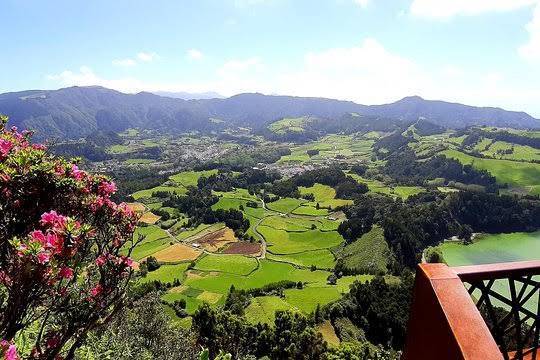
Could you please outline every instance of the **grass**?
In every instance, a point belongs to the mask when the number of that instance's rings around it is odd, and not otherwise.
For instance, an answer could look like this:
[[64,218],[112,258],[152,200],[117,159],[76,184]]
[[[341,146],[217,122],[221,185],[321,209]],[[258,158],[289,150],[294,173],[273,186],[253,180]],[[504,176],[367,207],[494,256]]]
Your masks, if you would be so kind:
[[115,144],[117,145],[113,145],[107,149],[108,152],[114,154],[119,154],[128,153],[133,151],[135,150],[126,145]]
[[308,203],[298,207],[292,211],[292,214],[300,215],[315,216],[325,216],[329,214],[329,210],[325,208],[321,208],[317,209],[315,204],[315,206],[314,207],[313,203]]
[[184,273],[187,269],[189,265],[187,262],[174,265],[162,265],[156,270],[148,273],[146,277],[140,279],[141,282],[148,282],[157,280],[166,283],[172,283],[176,279],[183,281],[184,277]]
[[190,314],[194,313],[198,308],[199,306],[203,304],[203,301],[199,299],[196,297],[188,296],[181,293],[177,293],[169,292],[162,296],[163,300],[169,303],[175,303],[173,302],[177,300],[184,299],[186,302],[186,311]]
[[275,312],[288,310],[297,311],[291,305],[284,300],[277,296],[265,296],[254,298],[249,306],[245,310],[245,314],[246,318],[250,323],[255,324],[259,323],[273,324],[275,319]]
[[377,226],[374,226],[371,231],[365,234],[360,238],[352,243],[344,247],[337,252],[337,257],[343,261],[345,268],[358,271],[365,271],[368,269],[375,272],[381,271],[386,272],[390,254],[388,246],[384,238],[383,229]]
[[183,172],[170,176],[169,179],[173,181],[186,187],[191,186],[197,186],[197,182],[199,178],[203,176],[208,178],[209,176],[217,173],[217,170],[208,170],[206,171],[189,171]]
[[281,261],[292,263],[300,266],[309,267],[313,265],[320,269],[332,269],[335,264],[335,259],[333,255],[330,251],[326,249],[321,249],[323,250],[318,250],[299,253],[295,254],[281,255],[275,255],[271,253],[267,253],[267,257],[272,260]]
[[172,194],[183,195],[187,193],[187,189],[185,187],[181,186],[166,186],[162,185],[153,188],[142,190],[136,192],[131,196],[136,200],[138,200],[142,198],[150,198],[152,197],[152,193],[160,191],[163,192],[167,192]]
[[337,199],[335,198],[336,194],[335,189],[329,186],[320,184],[317,183],[310,187],[299,187],[301,194],[314,194],[315,200],[308,205],[315,207],[317,202],[320,207],[329,208],[335,208],[339,206],[347,205],[352,204],[352,200]]
[[311,229],[311,225],[316,223],[315,222],[307,219],[276,216],[268,216],[261,222],[260,226],[266,226],[271,227],[275,229],[289,231],[306,231]]
[[506,160],[502,160],[479,158],[474,157],[456,150],[447,150],[442,153],[448,157],[456,159],[464,164],[469,164],[478,169],[486,170],[496,177],[498,183],[502,184],[506,183],[514,187],[520,187],[525,188],[534,193],[538,193],[537,187],[540,182],[540,164],[521,162]]
[[248,276],[225,273],[215,273],[203,272],[202,276],[188,277],[184,283],[188,286],[209,291],[224,294],[226,294],[232,284],[238,289],[243,289],[258,288],[270,283],[277,282],[282,280],[301,281],[317,285],[325,285],[329,272],[320,270],[314,271],[299,269],[289,264],[264,259],[260,261],[260,267]]
[[358,182],[366,184],[368,187],[370,192],[374,192],[402,198],[404,200],[411,196],[425,191],[425,189],[421,187],[415,186],[393,186],[387,185],[377,180],[364,178],[358,175],[353,173],[347,174],[352,177]]
[[336,246],[342,243],[343,239],[336,231],[326,232],[322,232],[318,230],[311,230],[298,233],[279,230],[261,225],[258,229],[265,238],[269,246],[268,250],[275,254],[289,254],[321,249],[328,249]]
[[269,125],[268,129],[277,134],[285,134],[291,132],[300,133],[304,131],[303,125],[305,124],[308,119],[307,117],[301,117],[297,118],[285,118],[277,121]]
[[280,198],[279,200],[272,202],[266,204],[267,208],[281,213],[289,213],[291,212],[303,203],[306,201],[304,200],[292,198]]
[[318,304],[321,306],[341,298],[341,294],[337,287],[327,285],[329,286],[315,287],[305,287],[302,289],[288,289],[284,291],[285,295],[285,301],[294,307],[307,314],[315,310]]
[[207,254],[197,261],[195,269],[205,271],[216,271],[240,275],[247,275],[257,268],[257,260],[252,257],[250,257],[239,255],[221,255]]
[[132,251],[131,255],[133,259],[137,260],[137,261],[154,253],[160,250],[167,248],[173,240],[168,235],[165,231],[158,227],[151,225],[153,226],[139,227],[135,230],[134,239],[137,240],[139,235],[141,235],[145,237],[141,243]]
[[191,241],[195,241],[199,237],[212,232],[222,229],[225,225],[222,223],[218,223],[214,224],[201,224],[194,228],[187,230],[185,230],[176,235],[176,239],[184,241],[188,240]]

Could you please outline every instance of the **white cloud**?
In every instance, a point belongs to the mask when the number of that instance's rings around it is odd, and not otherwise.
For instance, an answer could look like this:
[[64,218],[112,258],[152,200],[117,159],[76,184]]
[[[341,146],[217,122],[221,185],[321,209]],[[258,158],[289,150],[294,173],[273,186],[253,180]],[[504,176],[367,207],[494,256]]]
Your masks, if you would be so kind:
[[524,58],[531,61],[536,60],[540,60],[540,2],[536,7],[534,11],[532,19],[526,26],[526,28],[529,34],[529,41],[518,49],[519,54]]
[[155,60],[159,59],[159,55],[155,53],[153,53],[141,52],[137,54],[137,57],[140,61],[145,62],[151,62]]
[[370,0],[354,0],[355,3],[359,5],[359,6],[363,8],[367,7],[368,3],[369,5]]
[[287,93],[298,95],[333,97],[358,101],[365,103],[378,103],[383,102],[412,94],[418,94],[426,85],[427,80],[425,75],[417,64],[410,60],[390,52],[374,39],[366,39],[359,46],[347,48],[336,48],[305,55],[303,69],[281,76],[279,88],[285,88]]
[[286,71],[277,64],[268,64],[258,57],[251,57],[229,60],[216,69],[213,77],[206,81],[178,82],[172,81],[163,83],[143,81],[132,77],[104,78],[97,75],[89,67],[81,67],[78,72],[67,71],[47,77],[61,86],[84,85],[98,85],[131,93],[142,91],[179,91],[196,92],[215,91],[228,96],[244,92],[260,92],[272,94],[325,97],[356,101],[363,104],[375,104],[392,102],[409,95],[419,95],[429,99],[439,99],[481,106],[498,106],[512,110],[526,110],[540,117],[540,106],[537,101],[540,96],[540,89],[537,85],[540,81],[538,74],[530,73],[524,83],[519,76],[505,74],[495,69],[486,67],[484,72],[471,72],[452,64],[446,64],[439,67],[427,68],[414,60],[393,52],[374,39],[365,39],[356,46],[329,49],[307,53],[297,66],[292,67],[293,61],[288,61]]
[[195,49],[190,49],[187,51],[187,55],[190,59],[195,60],[199,60],[203,58],[204,57],[203,53],[199,50]]
[[410,10],[411,14],[421,17],[437,19],[447,19],[459,15],[470,16],[490,12],[503,12],[515,10],[523,7],[532,5],[538,2],[538,0],[414,0],[411,5]]
[[112,64],[116,66],[125,67],[131,67],[136,65],[137,64],[135,60],[128,58],[124,59],[116,59],[112,61]]
[[47,75],[47,79],[55,81],[62,86],[90,86],[97,85],[125,92],[135,92],[142,91],[147,85],[137,79],[128,77],[119,79],[104,79],[95,74],[91,68],[87,66],[81,66],[77,72],[66,70],[58,74]]

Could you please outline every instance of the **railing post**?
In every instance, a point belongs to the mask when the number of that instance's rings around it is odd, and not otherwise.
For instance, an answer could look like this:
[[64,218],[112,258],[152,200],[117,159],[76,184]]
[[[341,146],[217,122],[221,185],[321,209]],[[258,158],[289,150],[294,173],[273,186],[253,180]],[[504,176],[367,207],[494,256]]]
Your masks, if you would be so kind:
[[502,360],[503,356],[482,317],[462,282],[455,272],[445,264],[419,264],[417,271],[413,296],[413,301],[410,314],[405,350],[402,359],[407,360],[420,360],[429,359],[452,360],[460,359],[475,360]]

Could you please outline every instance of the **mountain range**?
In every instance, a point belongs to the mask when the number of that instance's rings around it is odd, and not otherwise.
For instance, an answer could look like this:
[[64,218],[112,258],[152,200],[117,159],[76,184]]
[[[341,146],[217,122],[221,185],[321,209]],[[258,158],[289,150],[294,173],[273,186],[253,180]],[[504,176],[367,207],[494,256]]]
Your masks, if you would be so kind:
[[72,87],[55,90],[33,90],[0,94],[0,112],[9,116],[11,125],[34,130],[39,138],[62,138],[73,139],[85,136],[97,130],[120,131],[130,128],[152,129],[166,131],[211,130],[217,127],[236,126],[259,128],[284,117],[316,116],[331,121],[348,113],[407,121],[425,120],[444,127],[457,129],[475,125],[482,125],[523,129],[540,127],[540,121],[524,112],[516,112],[490,107],[477,107],[441,101],[426,100],[416,96],[408,97],[393,103],[381,105],[363,105],[348,101],[320,98],[266,95],[255,93],[245,93],[226,98],[197,99],[187,100],[170,96],[161,96],[146,92],[127,94],[101,87],[91,86],[87,87]]

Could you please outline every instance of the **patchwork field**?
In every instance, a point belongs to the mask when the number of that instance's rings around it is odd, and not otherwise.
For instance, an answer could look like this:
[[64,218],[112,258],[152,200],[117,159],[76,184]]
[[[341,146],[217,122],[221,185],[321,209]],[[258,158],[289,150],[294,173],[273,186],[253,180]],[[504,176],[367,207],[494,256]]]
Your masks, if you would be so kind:
[[[146,237],[132,254],[139,262],[151,255],[162,264],[160,268],[147,274],[141,281],[145,282],[157,280],[171,284],[177,280],[182,285],[169,288],[161,298],[169,304],[181,299],[186,300],[186,312],[191,315],[203,301],[217,307],[224,303],[231,286],[245,290],[258,288],[284,280],[302,283],[300,288],[283,290],[283,297],[271,296],[254,297],[246,310],[246,317],[252,322],[272,322],[276,310],[289,310],[310,313],[317,307],[336,300],[349,291],[349,287],[354,281],[371,279],[373,275],[346,276],[338,279],[336,285],[328,285],[327,280],[336,264],[335,251],[345,242],[336,230],[345,214],[332,210],[339,206],[349,204],[350,200],[335,199],[335,189],[319,184],[299,189],[304,194],[313,194],[314,202],[302,199],[284,198],[265,204],[257,196],[245,189],[236,189],[226,192],[213,192],[219,199],[211,209],[238,209],[251,222],[246,234],[249,241],[237,239],[233,231],[222,223],[200,225],[186,229],[187,217],[176,209],[163,207],[164,198],[151,198],[154,191],[163,191],[173,194],[185,194],[188,186],[196,186],[199,177],[213,175],[215,171],[202,172],[188,171],[170,176],[167,182],[160,186],[137,192],[132,196],[138,201],[131,205],[139,211],[148,213],[148,209],[160,209],[168,212],[172,219],[163,222],[157,215],[150,225],[139,227],[136,233]],[[352,137],[339,137],[334,139],[327,139],[314,145],[326,153],[318,157],[333,156],[337,153],[347,153],[344,148],[351,145]],[[365,262],[369,258],[382,268],[386,264],[380,258],[383,251],[379,233],[375,240],[361,240],[359,248],[367,252]],[[335,140],[337,145],[328,143]]]

